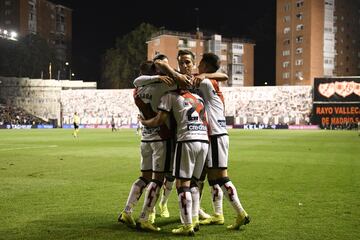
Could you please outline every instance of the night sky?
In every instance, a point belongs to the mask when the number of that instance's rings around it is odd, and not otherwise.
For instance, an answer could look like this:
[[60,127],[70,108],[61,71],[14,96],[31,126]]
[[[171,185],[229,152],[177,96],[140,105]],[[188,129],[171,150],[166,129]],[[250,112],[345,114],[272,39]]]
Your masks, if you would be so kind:
[[[132,31],[143,22],[149,23],[157,27],[164,27],[168,30],[186,32],[195,32],[197,23],[199,23],[200,30],[213,32],[220,34],[224,37],[249,38],[255,41],[255,85],[263,85],[266,80],[270,86],[275,84],[275,44],[276,0],[254,1],[247,3],[249,1],[236,1],[240,7],[232,5],[235,1],[220,1],[215,6],[214,1],[140,1],[126,2],[127,6],[123,5],[126,1],[101,1],[69,0],[49,0],[55,3],[59,3],[73,9],[73,70],[78,78],[87,81],[96,81],[100,79],[100,59],[107,49],[114,47],[116,38],[124,35]],[[176,3],[180,7],[174,7]]]

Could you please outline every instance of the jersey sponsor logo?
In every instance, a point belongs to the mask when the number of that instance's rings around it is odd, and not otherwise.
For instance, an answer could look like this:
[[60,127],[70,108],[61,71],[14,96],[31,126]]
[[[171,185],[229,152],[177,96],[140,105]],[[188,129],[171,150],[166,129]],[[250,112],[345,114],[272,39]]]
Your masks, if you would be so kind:
[[147,99],[152,100],[152,95],[148,93],[138,93],[138,97],[140,97],[142,99]]
[[145,127],[144,125],[143,132],[142,131],[143,135],[150,135],[156,133],[158,133],[160,131],[160,127],[151,128],[149,127]]
[[220,127],[222,127],[226,128],[226,120],[217,120],[218,123]]
[[205,125],[199,124],[188,124],[187,127],[188,130],[191,131],[207,131],[207,127]]

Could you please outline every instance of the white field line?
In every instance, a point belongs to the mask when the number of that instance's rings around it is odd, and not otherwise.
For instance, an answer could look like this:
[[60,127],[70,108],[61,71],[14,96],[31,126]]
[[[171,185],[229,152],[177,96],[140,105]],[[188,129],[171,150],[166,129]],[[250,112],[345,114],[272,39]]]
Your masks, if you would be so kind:
[[27,146],[21,147],[5,148],[0,148],[0,151],[7,151],[18,150],[33,149],[49,148],[55,148],[59,146],[57,145],[45,145],[43,146]]

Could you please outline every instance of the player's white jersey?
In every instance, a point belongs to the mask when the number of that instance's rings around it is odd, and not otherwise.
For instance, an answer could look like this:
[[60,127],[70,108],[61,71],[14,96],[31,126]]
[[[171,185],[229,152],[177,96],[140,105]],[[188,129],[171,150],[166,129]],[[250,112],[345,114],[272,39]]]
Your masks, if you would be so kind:
[[[160,82],[155,82],[157,83],[153,83],[140,87],[136,88],[134,91],[134,97],[135,103],[139,109],[140,113],[144,119],[149,119],[154,117],[157,113],[157,106],[159,105],[160,99],[166,92],[176,89],[176,86],[170,87],[164,83]],[[152,128],[143,126],[142,131],[142,137],[141,141],[156,141],[168,139],[172,137],[172,134],[170,130],[169,121],[167,123],[161,126]]]
[[207,114],[207,118],[210,130],[209,131],[209,135],[218,135],[227,134],[225,115],[225,107],[224,98],[219,88],[218,82],[215,80],[204,79],[199,86],[200,93],[202,98],[204,99],[206,112]]
[[205,109],[203,101],[198,95],[185,91],[180,93],[176,92],[172,92],[168,93],[162,97],[158,109],[163,111],[170,112],[172,111],[177,124],[177,142],[190,141],[208,141],[208,133]]

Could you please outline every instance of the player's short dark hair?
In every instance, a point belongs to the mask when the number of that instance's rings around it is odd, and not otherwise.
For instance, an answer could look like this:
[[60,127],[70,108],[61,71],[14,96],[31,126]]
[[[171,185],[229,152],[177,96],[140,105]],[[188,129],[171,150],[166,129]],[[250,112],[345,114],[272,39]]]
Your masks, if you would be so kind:
[[154,75],[156,72],[155,66],[153,62],[154,61],[146,60],[148,61],[144,61],[141,63],[139,68],[141,76],[142,75]]
[[162,54],[157,54],[153,59],[153,61],[160,60],[168,59],[168,57],[166,55]]
[[194,53],[189,50],[185,50],[187,49],[183,50],[179,50],[177,55],[177,59],[179,59],[180,56],[187,55],[191,55],[193,61],[195,60],[195,56]]
[[220,59],[216,54],[212,53],[204,53],[202,57],[202,61],[206,63],[208,69],[215,72],[220,68]]

